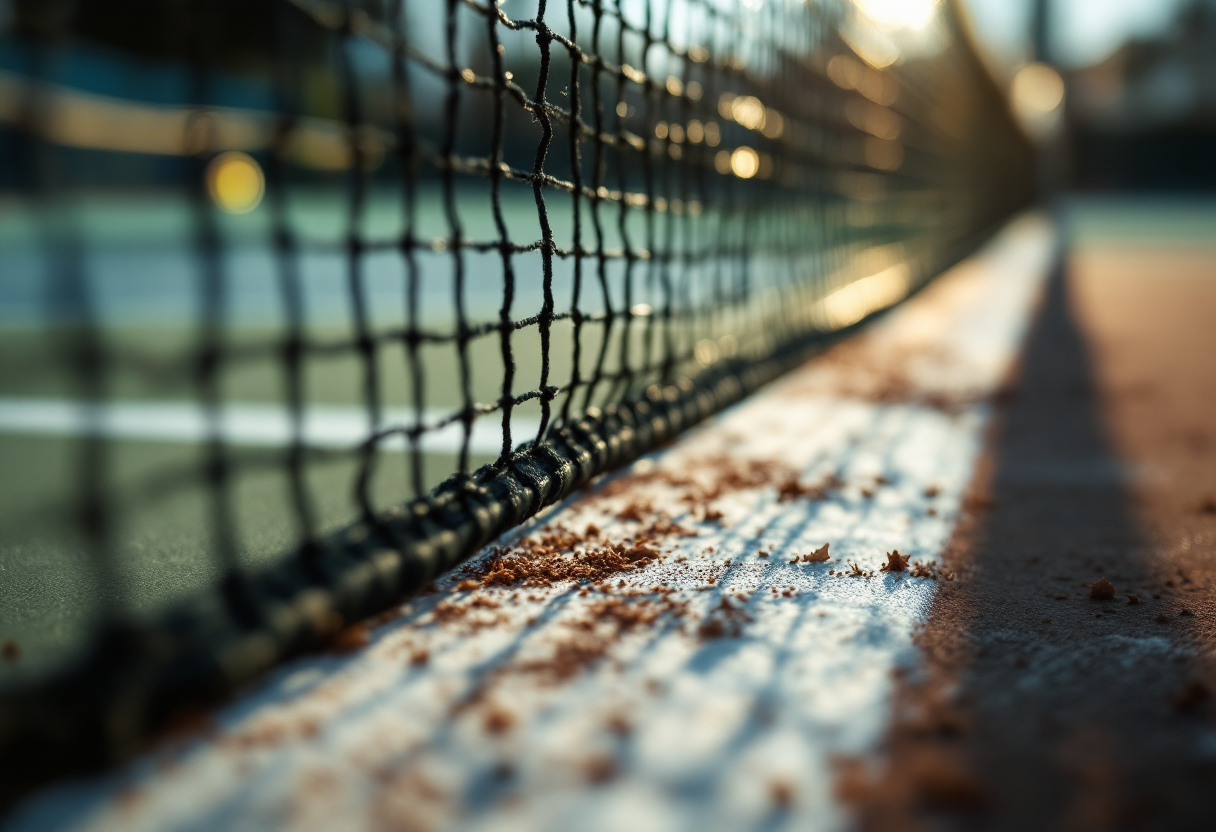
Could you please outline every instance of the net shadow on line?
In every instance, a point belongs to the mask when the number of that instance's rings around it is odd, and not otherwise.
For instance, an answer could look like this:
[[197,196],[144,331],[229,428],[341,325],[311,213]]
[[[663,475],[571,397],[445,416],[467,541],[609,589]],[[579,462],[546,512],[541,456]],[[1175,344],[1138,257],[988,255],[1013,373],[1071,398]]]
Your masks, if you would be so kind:
[[[2,294],[0,379],[0,447],[16,461],[0,507],[11,521],[0,555],[17,570],[6,627],[23,632],[27,647],[0,691],[0,746],[28,775],[6,787],[7,801],[47,776],[121,760],[183,714],[218,701],[286,658],[321,645],[345,625],[386,609],[538,511],[731,404],[909,294],[969,253],[1031,196],[1033,156],[949,3],[919,30],[867,18],[851,4],[698,0],[519,2],[278,0],[170,3],[147,0],[82,5],[13,2],[0,50],[0,141],[16,162],[0,179],[14,206],[0,214],[11,278]],[[31,562],[65,587],[49,602]]]

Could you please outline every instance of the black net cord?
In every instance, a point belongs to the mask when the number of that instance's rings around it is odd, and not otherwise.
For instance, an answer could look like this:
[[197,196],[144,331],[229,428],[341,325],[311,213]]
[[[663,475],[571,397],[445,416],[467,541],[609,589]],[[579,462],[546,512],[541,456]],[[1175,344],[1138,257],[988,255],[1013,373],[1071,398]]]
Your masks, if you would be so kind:
[[536,438],[537,443],[544,441],[551,417],[551,403],[556,391],[549,386],[551,333],[554,310],[553,285],[553,261],[555,245],[544,196],[545,162],[554,133],[546,96],[549,79],[553,35],[544,21],[548,0],[539,0],[537,17],[534,26],[540,54],[540,64],[536,96],[537,106],[534,112],[540,123],[542,132],[533,163],[532,182],[541,230],[543,300],[538,322],[541,347],[541,367],[539,389],[542,414]]
[[462,77],[459,66],[457,31],[457,10],[460,0],[448,0],[448,13],[445,30],[445,41],[448,65],[446,74],[447,88],[442,146],[443,164],[441,170],[444,204],[448,222],[454,261],[453,300],[456,317],[456,346],[458,355],[460,387],[462,406],[459,417],[464,429],[458,465],[458,474],[465,475],[469,470],[469,446],[476,410],[471,388],[469,349],[470,334],[467,318],[465,295],[465,259],[462,251],[463,231],[456,204],[455,183],[455,147],[460,106]]
[[360,112],[356,80],[351,58],[351,18],[347,13],[337,47],[342,105],[350,157],[349,173],[347,229],[347,246],[348,282],[352,303],[355,343],[360,361],[364,402],[369,419],[371,435],[363,444],[354,495],[364,522],[374,522],[376,515],[371,494],[371,482],[377,460],[378,442],[383,433],[382,401],[377,343],[372,336],[364,271],[364,244],[361,228],[366,209],[366,162],[360,128],[363,122]]
[[515,296],[515,276],[510,236],[507,228],[501,199],[506,87],[502,45],[499,38],[499,22],[493,15],[487,15],[485,19],[495,81],[494,90],[494,108],[489,171],[493,217],[500,246],[503,271],[503,300],[499,311],[500,333],[500,352],[503,369],[502,393],[499,402],[502,409],[502,440],[499,462],[501,467],[512,451],[511,415],[514,407],[513,391],[516,371],[512,340],[514,329],[511,314]]
[[[603,330],[592,376],[585,389],[581,409],[585,412],[594,400],[595,391],[602,380],[615,318],[607,274],[607,259],[605,255],[605,236],[601,211],[602,205],[600,195],[603,184],[603,173],[607,163],[604,141],[593,142],[591,216],[595,240],[596,277],[600,292],[600,300],[606,312],[602,325]],[[605,134],[604,107],[601,97],[601,87],[603,68],[601,62],[591,62],[591,109],[594,119],[594,133],[597,137]],[[593,0],[592,7],[595,16],[592,34],[592,48],[598,53],[601,41],[603,18],[602,0]]]
[[[66,367],[80,417],[92,427],[110,390],[110,350],[98,318],[96,299],[88,281],[77,216],[71,208],[70,184],[62,169],[63,150],[25,137],[17,143],[16,166],[36,172],[27,192],[31,206],[42,221],[38,225],[38,245],[47,260],[49,278],[41,302],[48,325],[45,337],[58,360]],[[98,430],[89,429],[72,442],[73,467],[77,474],[68,502],[68,522],[76,527],[82,547],[90,554],[88,567],[97,590],[93,609],[88,611],[95,619],[108,620],[120,615],[126,600],[115,562],[112,503],[107,497],[110,487],[111,449]],[[25,120],[34,125],[44,124],[53,116],[50,106],[31,84],[18,104]],[[64,44],[58,37],[47,44],[46,49],[33,52],[29,76],[45,79]]]
[[187,55],[192,99],[201,105],[187,125],[186,144],[197,143],[197,152],[190,158],[192,188],[190,192],[198,273],[197,345],[193,357],[195,384],[206,421],[206,435],[201,466],[207,485],[213,551],[222,571],[221,590],[231,614],[248,627],[261,625],[256,604],[249,596],[239,558],[232,504],[234,474],[223,432],[222,413],[224,398],[221,384],[227,358],[225,336],[228,283],[223,256],[223,244],[207,189],[208,164],[215,156],[207,149],[215,144],[215,124],[207,106],[212,96],[208,65],[215,47],[216,29],[209,4],[203,0],[189,2]]
[[276,124],[272,148],[267,167],[268,193],[273,220],[273,241],[278,286],[285,313],[285,335],[281,360],[284,368],[285,400],[291,416],[291,438],[285,461],[290,501],[294,514],[305,561],[312,563],[316,552],[311,544],[318,532],[315,507],[306,482],[307,451],[304,434],[304,410],[306,401],[305,366],[309,343],[306,335],[304,299],[301,287],[300,252],[289,220],[289,170],[285,162],[299,107],[299,90],[289,59],[295,45],[292,22],[286,13],[287,7],[279,6],[275,17],[273,34],[274,76],[280,116]]
[[[419,297],[421,276],[416,251],[420,241],[414,236],[417,225],[417,156],[415,118],[415,107],[406,67],[407,58],[405,41],[398,39],[393,44],[392,85],[394,124],[397,141],[398,159],[401,170],[404,226],[398,245],[406,265],[405,329],[401,340],[405,349],[411,382],[410,392],[414,408],[414,427],[407,432],[409,447],[409,465],[408,480],[412,486],[414,499],[424,497],[423,460],[420,442],[425,408],[425,377],[420,354]],[[408,4],[403,0],[393,0],[388,17],[400,30],[407,26]]]
[[[571,297],[572,332],[572,367],[568,391],[562,404],[559,418],[562,423],[569,421],[574,392],[581,384],[582,336],[583,317],[580,310],[583,274],[583,237],[582,224],[583,192],[581,142],[581,131],[571,128],[568,132],[568,151],[572,174],[573,191],[572,214],[573,223],[572,234],[574,252]],[[581,60],[577,48],[572,45],[566,48],[571,67],[569,85],[571,124],[581,123],[583,116],[581,78]],[[574,4],[567,4],[567,23],[572,44],[578,41],[577,19]]]

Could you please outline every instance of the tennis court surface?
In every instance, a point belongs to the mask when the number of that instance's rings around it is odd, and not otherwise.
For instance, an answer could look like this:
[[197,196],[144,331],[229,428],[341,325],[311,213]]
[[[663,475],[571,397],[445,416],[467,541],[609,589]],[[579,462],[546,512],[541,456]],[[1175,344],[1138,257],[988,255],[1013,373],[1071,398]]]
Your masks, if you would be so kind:
[[960,3],[769,0],[238,0],[79,3],[0,3],[0,703],[0,808],[12,829],[421,829],[1104,828],[1195,824],[1214,753],[1206,650],[1211,534],[1211,204],[1041,199],[1065,85],[1053,68],[1033,64],[1008,96],[979,53]]
[[329,654],[290,663],[263,684],[110,781],[46,796],[17,817],[16,829],[64,822],[67,828],[439,828],[738,829],[787,824],[799,828],[835,828],[847,822],[849,807],[836,797],[840,761],[874,751],[889,721],[896,674],[915,668],[912,631],[927,615],[940,584],[958,579],[942,557],[965,504],[995,394],[1010,372],[1055,254],[1054,230],[1045,218],[1029,215],[1013,223],[977,254],[875,324],[668,446],[565,501],[441,579],[422,597],[340,635]]
[[[570,499],[498,543],[508,551],[536,553],[529,570],[504,572],[499,551],[486,552],[421,597],[346,633],[331,652],[289,664],[221,710],[205,715],[113,775],[46,791],[10,816],[11,829],[828,828],[1205,828],[1207,781],[1216,763],[1216,733],[1210,726],[1210,554],[1214,542],[1210,422],[1204,415],[1213,380],[1206,312],[1213,298],[1210,205],[1076,202],[1055,227],[1042,217],[1023,217],[972,258],[872,326],[675,443]],[[546,547],[594,552],[608,543],[634,555],[584,558],[582,583]],[[1091,585],[1104,576],[1116,589],[1111,600],[1091,598]],[[909,560],[905,571],[882,571],[896,549]]]

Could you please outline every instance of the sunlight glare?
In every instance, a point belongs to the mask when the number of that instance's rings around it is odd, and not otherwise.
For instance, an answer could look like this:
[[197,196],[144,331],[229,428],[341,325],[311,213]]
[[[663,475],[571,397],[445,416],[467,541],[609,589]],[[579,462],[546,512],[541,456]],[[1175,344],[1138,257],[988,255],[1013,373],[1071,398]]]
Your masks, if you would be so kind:
[[938,10],[939,0],[856,0],[856,4],[862,13],[884,28],[893,29],[924,30],[931,24]]

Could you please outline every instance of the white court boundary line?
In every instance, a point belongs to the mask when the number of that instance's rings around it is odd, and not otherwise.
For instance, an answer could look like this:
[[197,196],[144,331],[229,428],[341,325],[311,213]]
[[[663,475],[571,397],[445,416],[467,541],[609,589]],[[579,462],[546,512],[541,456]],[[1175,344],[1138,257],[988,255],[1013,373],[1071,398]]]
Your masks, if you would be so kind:
[[[0,434],[76,437],[90,435],[126,440],[195,443],[208,442],[213,430],[206,407],[199,403],[184,401],[105,401],[95,405],[70,399],[0,397]],[[289,406],[246,403],[225,403],[216,409],[216,434],[226,445],[254,447],[290,447],[295,439],[295,426]],[[302,446],[327,449],[355,449],[361,447],[374,428],[366,406],[308,405],[302,411],[300,438]],[[499,454],[502,444],[501,413],[481,415],[473,424],[469,448],[475,454]],[[464,424],[454,421],[439,429],[429,428],[420,436],[419,447],[426,452],[459,453],[464,439]],[[406,429],[416,424],[413,408],[383,408],[379,430]],[[518,441],[534,437],[539,428],[539,420],[512,417],[512,435]],[[393,434],[376,443],[379,450],[404,452],[410,446],[404,434]],[[449,419],[457,408],[424,408],[422,425],[429,426]]]
[[[851,360],[817,359],[631,469],[696,473],[718,454],[741,460],[780,460],[811,482],[833,473],[846,483],[823,500],[781,500],[771,485],[727,494],[715,502],[723,523],[701,523],[684,514],[678,486],[642,480],[625,494],[574,501],[544,519],[576,528],[594,521],[609,539],[637,532],[620,514],[627,501],[645,499],[698,529],[699,536],[668,541],[668,559],[623,577],[626,591],[668,584],[689,611],[684,620],[659,619],[615,638],[604,659],[565,679],[548,681],[518,669],[551,656],[597,598],[567,586],[424,596],[404,606],[400,619],[377,627],[367,648],[347,657],[317,656],[292,663],[217,717],[215,734],[182,750],[152,754],[114,775],[53,790],[24,806],[11,829],[293,829],[643,830],[840,829],[850,820],[833,795],[833,759],[873,751],[889,722],[892,671],[915,663],[910,634],[933,600],[936,582],[899,573],[854,578],[831,575],[848,561],[873,572],[894,547],[918,562],[939,557],[955,525],[990,413],[986,401],[1013,364],[1054,251],[1052,229],[1040,218],[1016,221],[979,254],[865,331]],[[702,638],[694,625],[712,618],[723,599],[743,596],[749,619],[734,637]],[[436,602],[465,603],[477,596],[498,604],[448,624],[436,620]],[[830,563],[788,562],[830,541]],[[898,366],[901,396],[883,395],[884,376]],[[508,714],[497,729],[489,717]]]

